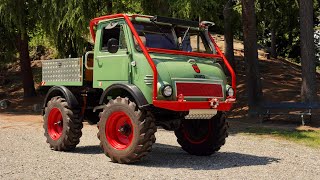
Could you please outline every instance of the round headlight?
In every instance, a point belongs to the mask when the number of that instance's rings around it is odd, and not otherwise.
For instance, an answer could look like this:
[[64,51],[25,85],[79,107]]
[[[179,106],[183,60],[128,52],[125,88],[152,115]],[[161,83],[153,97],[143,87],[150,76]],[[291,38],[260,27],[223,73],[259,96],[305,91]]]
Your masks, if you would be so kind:
[[162,92],[163,96],[168,97],[170,97],[171,96],[173,91],[171,86],[169,85],[168,85],[164,86],[164,88],[162,90]]
[[230,85],[227,89],[227,96],[229,97],[233,97],[234,95],[234,91],[232,87]]

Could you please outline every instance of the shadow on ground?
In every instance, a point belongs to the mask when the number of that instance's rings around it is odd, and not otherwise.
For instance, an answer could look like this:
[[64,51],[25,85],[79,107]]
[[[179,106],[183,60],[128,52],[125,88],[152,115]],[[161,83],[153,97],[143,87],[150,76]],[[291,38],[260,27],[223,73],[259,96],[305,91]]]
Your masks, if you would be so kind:
[[71,153],[87,154],[102,154],[103,152],[99,145],[94,145],[96,146],[82,146],[76,147],[76,149],[75,150],[70,152]]
[[[177,146],[173,146],[165,144],[155,143],[152,152],[147,155],[143,160],[132,164],[134,166],[160,167],[165,168],[189,168],[195,170],[217,170],[221,169],[248,166],[267,165],[272,163],[276,163],[281,160],[276,158],[270,157],[258,156],[246,154],[235,152],[218,152],[210,156],[193,156],[186,153],[181,148]],[[99,146],[83,146],[81,147],[77,147],[73,153],[90,154],[98,154],[103,153]]]
[[217,170],[221,169],[248,166],[267,165],[273,163],[277,163],[280,159],[269,157],[258,156],[245,154],[234,152],[218,152],[210,156],[194,156],[190,155],[183,151],[180,147],[163,144],[156,143],[154,146],[153,151],[142,161],[135,164],[138,166],[165,167],[168,168],[189,168],[195,170]]

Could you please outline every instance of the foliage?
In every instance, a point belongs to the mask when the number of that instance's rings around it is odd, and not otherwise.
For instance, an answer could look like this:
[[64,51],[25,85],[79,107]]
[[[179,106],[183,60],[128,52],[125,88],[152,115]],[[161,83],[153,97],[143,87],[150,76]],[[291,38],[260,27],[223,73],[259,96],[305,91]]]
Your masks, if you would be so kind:
[[16,50],[15,46],[14,41],[11,41],[15,38],[13,33],[11,33],[0,21],[0,69],[6,64],[14,59],[14,55],[16,54]]
[[9,31],[14,32],[18,32],[22,34],[26,33],[33,29],[34,28],[38,18],[37,0],[29,0],[31,1],[23,0],[12,1],[10,0],[0,0],[0,18],[3,24],[8,30]]
[[11,33],[15,35],[15,37],[13,40],[19,53],[20,64],[22,79],[21,77],[24,91],[24,97],[31,97],[36,95],[35,92],[33,77],[30,63],[29,50],[28,39],[29,41],[28,32],[34,31],[35,26],[38,21],[38,8],[37,10],[38,5],[36,0],[18,0],[14,1],[8,0],[0,0],[0,19],[6,29]]
[[[271,1],[267,0],[257,0],[256,7],[257,14],[258,30],[259,43],[266,47],[270,47],[271,42],[271,38],[270,33],[273,28],[276,33],[277,49],[277,53],[281,56],[291,58],[295,58],[296,62],[300,62],[300,35],[299,12],[299,0],[275,0]],[[314,1],[314,17],[318,17],[320,12],[319,9],[319,5],[318,1]],[[319,19],[315,18],[315,24],[318,24]]]
[[[104,15],[109,12],[108,7],[109,1],[93,0],[89,3],[85,0],[51,0],[47,1],[39,0],[20,0],[16,1],[4,0],[0,0],[0,6],[1,16],[8,15],[6,12],[14,12],[9,15],[14,24],[11,27],[10,22],[4,22],[12,31],[19,30],[30,32],[34,31],[34,27],[41,29],[48,39],[52,39],[52,44],[57,48],[60,57],[72,55],[77,56],[81,55],[86,44],[90,39],[88,28],[89,21],[94,17]],[[264,46],[270,46],[270,32],[272,28],[276,30],[277,38],[277,48],[279,55],[294,58],[299,58],[299,26],[299,9],[297,0],[276,0],[272,1],[266,0],[256,0],[256,8],[258,27],[258,38],[260,43]],[[223,33],[223,9],[226,2],[225,0],[141,0],[136,1],[130,0],[114,0],[112,3],[112,13],[130,13],[155,14],[195,20],[204,19],[216,22],[214,30],[219,33]],[[233,23],[235,36],[242,39],[241,14],[240,0],[237,4],[234,8],[234,12]],[[319,5],[316,0],[314,4],[315,11],[315,17],[319,16]],[[20,21],[25,15],[25,13],[29,13],[25,21],[27,22]],[[23,24],[27,24],[27,28],[21,28]]]
[[242,18],[242,9],[241,0],[232,0],[236,3],[235,4],[233,7],[233,15],[232,17],[234,38],[236,39],[243,40],[243,35]]
[[[41,16],[41,23],[42,27],[46,33],[50,38],[54,39],[54,43],[59,53],[59,57],[67,57],[70,55],[74,57],[82,55],[84,51],[84,48],[91,39],[90,39],[88,26],[91,19],[98,16],[105,15],[109,10],[107,9],[108,1],[93,0],[89,3],[85,0],[53,0],[49,1],[42,1],[41,6],[42,11],[40,12]],[[139,7],[139,3],[135,3],[134,1],[116,0],[112,2],[113,6],[111,11],[114,13],[138,13],[142,11]]]
[[[208,19],[212,20],[216,22],[221,22],[217,20],[224,18],[223,17],[223,9],[224,1],[219,0],[215,1],[199,0],[188,0],[190,1],[184,0],[177,0],[173,1],[169,1],[171,2],[169,3],[172,16],[174,17],[190,19],[194,20],[198,20],[199,16],[202,19]],[[216,12],[214,13],[208,13],[210,12]]]
[[256,6],[258,22],[258,34],[260,41],[259,41],[263,46],[270,47],[271,42],[271,38],[270,34],[272,29],[276,32],[277,49],[277,53],[281,56],[292,58],[298,58],[300,53],[299,28],[299,6],[298,1],[282,0],[276,0],[272,1],[264,0],[258,0]]
[[[37,29],[36,25],[38,17],[37,8],[37,4],[36,0],[29,1],[23,0],[14,1],[8,0],[0,0],[0,21],[1,19],[0,26],[0,38],[1,58],[4,62],[8,62],[12,60],[17,51],[17,39],[20,34],[23,38],[28,40],[30,33]],[[27,37],[23,36],[27,35]]]
[[[141,3],[140,1],[142,0],[137,1],[131,0],[113,0],[113,13],[124,13],[135,14],[139,14],[143,13],[142,10]],[[105,13],[104,11],[103,13]]]
[[[224,0],[163,0],[157,0],[153,1],[145,0],[141,0],[142,13],[147,14],[156,15],[160,15],[178,18],[194,20],[194,21],[203,20],[207,20],[215,22],[216,25],[211,29],[217,33],[223,34],[223,13],[224,5],[228,2]],[[235,34],[239,36],[242,34],[241,21],[241,14],[237,11],[233,11],[236,12],[232,18],[235,23],[233,25],[235,30]],[[236,6],[235,8],[240,7]]]
[[86,17],[90,15],[90,8],[96,8],[94,3],[85,4],[84,1],[76,1],[74,0],[70,1],[62,0],[64,1],[56,0],[50,1],[42,1],[41,6],[40,19],[41,17],[41,26],[50,39],[54,39],[54,43],[59,53],[59,57],[65,57],[70,55],[74,57],[81,53],[83,47],[86,42],[83,35],[87,34],[87,23],[90,17]]
[[46,59],[54,59],[58,57],[58,52],[54,45],[54,40],[53,42],[52,38],[48,38],[46,34],[43,30],[38,24],[37,27],[34,31],[29,33],[30,41],[29,40],[30,50],[30,56],[31,60],[38,60],[43,58]]
[[[223,0],[137,0],[111,0],[112,10],[108,5],[111,1],[93,0],[89,2],[85,0],[19,0],[15,1],[7,0],[0,0],[0,18],[2,20],[0,28],[6,27],[6,30],[1,30],[1,41],[6,42],[9,36],[3,34],[9,32],[14,34],[19,31],[27,32],[30,37],[30,44],[33,48],[39,45],[46,46],[54,46],[57,50],[59,57],[78,56],[82,55],[85,47],[90,39],[88,26],[91,19],[95,17],[107,14],[108,12],[117,13],[134,13],[155,15],[155,14],[198,21],[200,19],[213,21],[216,25],[212,30],[223,35],[223,8],[227,1]],[[299,27],[299,11],[298,0],[256,0],[256,6],[258,37],[260,44],[265,47],[269,47],[271,42],[270,33],[273,28],[275,30],[277,38],[277,53],[282,56],[299,59],[300,52]],[[241,9],[240,0],[234,0],[236,4],[233,8],[233,25],[235,38],[242,39]],[[13,45],[8,42],[6,53],[6,57],[10,54],[15,54]],[[314,0],[315,17],[319,17],[319,3]],[[1,50],[1,56],[4,56],[3,44]],[[319,19],[315,19],[315,23],[318,23]]]

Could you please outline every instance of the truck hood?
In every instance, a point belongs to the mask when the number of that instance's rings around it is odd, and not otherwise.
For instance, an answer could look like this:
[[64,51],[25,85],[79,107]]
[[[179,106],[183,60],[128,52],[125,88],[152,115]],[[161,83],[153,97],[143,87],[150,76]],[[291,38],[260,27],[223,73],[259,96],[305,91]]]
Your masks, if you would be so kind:
[[[170,75],[171,81],[187,79],[192,79],[201,81],[205,80],[212,81],[222,81],[226,84],[226,78],[221,66],[212,59],[195,57],[178,55],[172,55],[168,56],[168,54],[162,54],[150,53],[151,58],[152,58],[156,65],[160,76],[165,75],[165,76]],[[201,71],[197,73],[193,66],[194,63],[197,67]]]

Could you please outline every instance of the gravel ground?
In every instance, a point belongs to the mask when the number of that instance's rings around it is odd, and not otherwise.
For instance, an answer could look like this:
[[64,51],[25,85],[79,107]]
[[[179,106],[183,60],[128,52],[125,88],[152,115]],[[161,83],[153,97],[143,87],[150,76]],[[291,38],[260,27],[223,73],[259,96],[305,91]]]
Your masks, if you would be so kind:
[[263,139],[259,137],[235,134],[230,135],[225,146],[217,153],[209,157],[200,157],[188,155],[183,151],[180,148],[173,133],[159,129],[156,135],[157,141],[153,148],[153,150],[143,161],[130,165],[116,164],[111,162],[102,152],[99,146],[99,142],[96,136],[97,130],[96,126],[85,124],[81,141],[77,148],[74,152],[58,152],[50,150],[43,134],[41,116],[24,115],[15,116],[0,114],[0,179],[119,179],[320,179],[320,151],[289,142],[272,139]]

